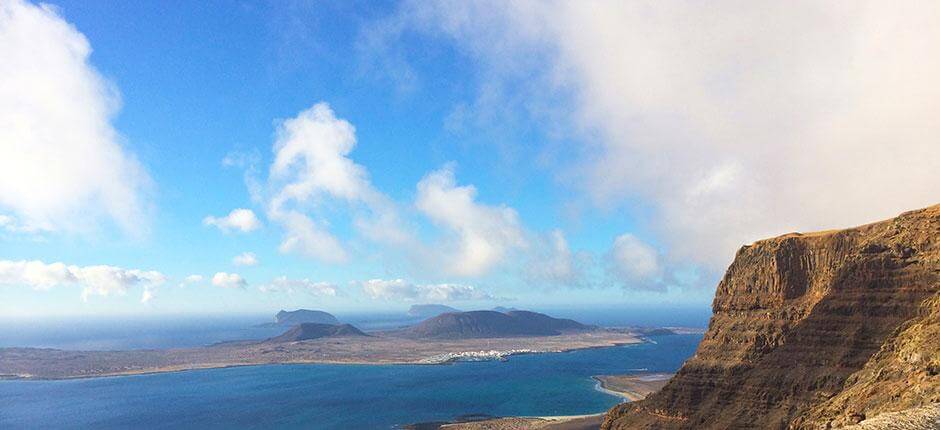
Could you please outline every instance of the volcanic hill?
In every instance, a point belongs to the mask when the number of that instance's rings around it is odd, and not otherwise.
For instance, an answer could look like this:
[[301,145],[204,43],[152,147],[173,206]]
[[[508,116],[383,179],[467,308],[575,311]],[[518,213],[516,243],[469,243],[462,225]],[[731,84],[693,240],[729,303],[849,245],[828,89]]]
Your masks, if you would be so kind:
[[551,336],[560,334],[567,331],[582,331],[594,328],[569,319],[559,319],[535,312],[525,311],[513,311],[505,313],[481,310],[481,311],[446,313],[426,320],[398,333],[404,337],[426,339],[452,339],[491,338],[525,336]]

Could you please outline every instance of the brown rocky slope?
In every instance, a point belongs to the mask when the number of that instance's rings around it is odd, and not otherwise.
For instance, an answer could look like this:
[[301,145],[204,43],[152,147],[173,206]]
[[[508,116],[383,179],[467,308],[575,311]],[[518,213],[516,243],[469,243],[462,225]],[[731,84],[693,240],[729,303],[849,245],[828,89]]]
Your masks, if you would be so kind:
[[642,401],[618,406],[609,412],[602,429],[798,429],[837,428],[882,414],[940,403],[940,205],[902,214],[898,218],[849,229],[806,234],[789,234],[742,247],[718,286],[709,327],[697,351],[663,389]]

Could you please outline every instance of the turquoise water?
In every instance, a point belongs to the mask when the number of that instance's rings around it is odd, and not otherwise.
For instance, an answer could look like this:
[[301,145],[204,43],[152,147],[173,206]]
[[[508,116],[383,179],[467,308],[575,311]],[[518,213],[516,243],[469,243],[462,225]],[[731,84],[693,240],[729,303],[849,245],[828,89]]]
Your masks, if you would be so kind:
[[655,343],[561,353],[513,356],[507,362],[469,362],[432,366],[327,365],[290,365],[256,366],[147,375],[60,381],[0,381],[0,428],[264,428],[387,429],[408,423],[451,419],[464,414],[511,415],[566,415],[600,413],[621,400],[596,390],[591,375],[628,373],[640,371],[673,372],[693,353],[701,335],[654,337]]

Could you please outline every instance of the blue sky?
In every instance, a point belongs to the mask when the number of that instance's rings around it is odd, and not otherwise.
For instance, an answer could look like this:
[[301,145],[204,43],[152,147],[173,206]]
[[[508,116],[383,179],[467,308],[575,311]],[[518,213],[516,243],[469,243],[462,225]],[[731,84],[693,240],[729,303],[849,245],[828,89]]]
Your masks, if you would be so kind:
[[[9,185],[0,194],[0,314],[43,313],[65,315],[261,312],[291,307],[355,310],[401,309],[413,303],[444,302],[458,307],[669,306],[708,306],[714,287],[738,245],[786,231],[848,226],[936,202],[933,189],[916,185],[899,193],[884,185],[901,172],[914,184],[937,179],[936,125],[917,113],[934,107],[936,56],[919,52],[922,34],[890,33],[871,39],[860,11],[793,8],[772,29],[744,23],[734,29],[754,39],[754,47],[735,48],[734,39],[710,24],[732,16],[731,8],[664,5],[645,12],[629,5],[515,4],[424,2],[191,2],[169,8],[161,4],[53,1],[50,6],[3,0],[0,40],[9,59],[4,94],[14,101],[0,107],[14,131],[0,135],[10,168],[22,167],[26,174],[2,177]],[[853,47],[834,39],[825,24],[838,19],[859,42]],[[881,43],[908,47],[888,67],[873,54]],[[865,64],[879,65],[842,80],[846,62]],[[909,16],[872,11],[879,21],[906,20]],[[247,209],[256,219],[222,219],[237,209]],[[774,8],[765,4],[734,13],[747,17]],[[819,185],[832,191],[832,199],[805,195]],[[901,138],[909,156],[890,146]],[[690,29],[680,17],[699,16]],[[904,102],[888,106],[875,102],[893,98]],[[865,133],[844,131],[864,124]],[[820,28],[800,30],[807,20]]]

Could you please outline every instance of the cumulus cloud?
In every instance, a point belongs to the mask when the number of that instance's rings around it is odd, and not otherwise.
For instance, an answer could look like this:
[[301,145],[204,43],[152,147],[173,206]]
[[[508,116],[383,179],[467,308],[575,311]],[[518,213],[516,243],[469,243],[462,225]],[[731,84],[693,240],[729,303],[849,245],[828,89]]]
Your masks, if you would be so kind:
[[906,2],[903,6],[874,1],[844,3],[790,2],[513,2],[481,1],[406,2],[394,19],[407,21],[395,28],[416,29],[451,40],[481,66],[481,91],[535,81],[516,107],[548,106],[565,130],[585,142],[576,154],[574,166],[560,166],[560,177],[577,180],[599,206],[618,205],[626,199],[643,199],[656,211],[652,221],[672,256],[717,268],[727,265],[737,247],[759,238],[795,230],[812,230],[864,223],[937,202],[936,184],[940,182],[940,123],[935,118],[940,98],[940,58],[935,47],[940,39],[940,4],[929,1]]
[[337,118],[327,103],[319,103],[302,112],[296,117],[283,121],[278,128],[278,136],[275,145],[275,160],[271,167],[272,179],[286,182],[274,198],[273,206],[281,206],[282,202],[293,199],[302,202],[323,195],[328,195],[353,201],[373,199],[374,191],[365,168],[347,157],[356,144],[355,129],[349,122]]
[[425,176],[417,185],[416,207],[433,222],[447,229],[450,235],[449,242],[441,246],[439,252],[443,252],[444,264],[447,272],[455,275],[466,276],[474,276],[484,274],[500,261],[512,250],[526,247],[527,243],[518,215],[514,209],[506,206],[489,206],[476,201],[477,190],[473,185],[457,186],[452,167],[448,166]]
[[166,282],[166,276],[159,272],[129,269],[106,265],[86,266],[82,267],[58,262],[49,264],[36,260],[29,261],[23,260],[18,261],[0,260],[0,285],[25,286],[40,290],[67,285],[77,285],[82,287],[81,299],[87,301],[88,297],[96,295],[100,296],[125,295],[131,287],[142,286],[144,290],[142,301],[146,302],[153,298],[155,289]]
[[249,209],[239,208],[231,211],[228,215],[221,217],[208,216],[203,219],[203,224],[207,226],[214,226],[227,233],[231,231],[236,231],[246,233],[253,231],[261,227],[261,222],[253,211]]
[[211,278],[212,285],[223,288],[243,288],[247,286],[247,282],[240,274],[222,272],[218,272]]
[[281,122],[277,129],[277,137],[274,145],[275,159],[270,168],[269,182],[273,192],[268,204],[269,217],[280,223],[285,230],[285,236],[280,249],[285,252],[296,251],[319,260],[334,263],[347,261],[348,255],[342,243],[329,229],[329,221],[321,209],[331,203],[342,203],[351,210],[357,230],[370,239],[382,242],[400,244],[409,241],[409,235],[402,227],[394,203],[386,196],[373,187],[366,169],[348,157],[356,144],[355,128],[348,122],[337,117],[327,103],[319,103],[293,117]]
[[333,233],[332,218],[342,213],[357,233],[375,243],[386,245],[416,261],[433,262],[418,264],[449,275],[474,276],[485,274],[512,250],[526,247],[525,234],[515,211],[507,206],[489,206],[476,201],[476,189],[472,186],[457,186],[451,166],[429,173],[417,186],[416,208],[435,224],[444,228],[446,240],[432,247],[418,240],[403,220],[398,204],[373,186],[367,168],[353,161],[351,154],[357,144],[355,129],[348,121],[338,118],[327,103],[319,103],[278,125],[274,151],[275,158],[270,167],[267,195],[261,199],[267,203],[268,218],[280,224],[285,233],[279,248],[283,253],[296,253],[329,263],[345,263],[351,258],[346,243]]
[[328,296],[332,297],[337,295],[337,285],[326,282],[315,282],[308,279],[296,280],[289,279],[285,276],[281,276],[274,279],[269,283],[260,286],[259,290],[266,293],[284,293],[288,294],[303,293],[309,294],[315,296]]
[[135,157],[121,145],[121,137],[111,123],[120,106],[118,90],[89,63],[90,43],[77,29],[62,18],[53,7],[16,0],[0,1],[0,88],[0,212],[15,215],[21,230],[28,231],[94,231],[99,218],[113,219],[124,231],[134,234],[146,233],[144,194],[151,180]]
[[454,284],[416,284],[400,279],[389,280],[373,279],[360,283],[364,293],[370,298],[378,300],[401,301],[427,301],[440,302],[470,300],[493,300],[497,298],[470,285]]
[[250,252],[245,252],[233,257],[232,261],[234,265],[239,266],[256,266],[259,262],[255,254]]

